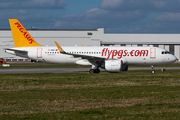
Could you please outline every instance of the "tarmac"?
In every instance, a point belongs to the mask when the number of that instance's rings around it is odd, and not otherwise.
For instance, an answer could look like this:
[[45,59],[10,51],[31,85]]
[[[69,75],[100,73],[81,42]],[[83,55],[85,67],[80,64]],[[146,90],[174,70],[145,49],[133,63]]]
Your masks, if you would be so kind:
[[[90,68],[40,68],[36,69],[38,68],[26,69],[12,69],[9,68],[5,69],[0,69],[0,74],[18,73],[76,73],[87,72],[87,74]],[[151,67],[131,67],[127,70],[150,70],[150,71],[152,70]],[[159,70],[168,69],[166,70],[173,69],[180,69],[180,67],[154,67],[154,71],[155,70],[161,69]],[[100,71],[105,71],[104,69],[100,69]]]

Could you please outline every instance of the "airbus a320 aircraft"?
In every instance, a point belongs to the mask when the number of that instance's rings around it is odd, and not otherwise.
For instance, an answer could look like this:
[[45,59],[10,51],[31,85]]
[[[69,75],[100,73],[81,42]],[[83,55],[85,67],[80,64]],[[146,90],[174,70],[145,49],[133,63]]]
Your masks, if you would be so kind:
[[[89,71],[89,73],[98,73],[100,72],[99,68],[105,69],[107,71],[112,72],[123,71],[127,71],[128,69],[128,65],[154,65],[167,64],[175,62],[177,58],[166,50],[161,48],[155,47],[114,47],[102,46],[92,47],[79,46],[81,47],[73,46],[63,47],[59,46],[57,42],[55,41],[56,46],[49,47],[38,44],[31,36],[17,19],[9,19],[9,21],[14,41],[15,47],[16,48],[10,48],[5,50],[5,52],[18,56],[29,58],[33,60],[37,60],[39,61],[51,63],[66,64],[90,65],[92,65],[92,67]],[[152,72],[154,72],[153,70],[152,68]]]

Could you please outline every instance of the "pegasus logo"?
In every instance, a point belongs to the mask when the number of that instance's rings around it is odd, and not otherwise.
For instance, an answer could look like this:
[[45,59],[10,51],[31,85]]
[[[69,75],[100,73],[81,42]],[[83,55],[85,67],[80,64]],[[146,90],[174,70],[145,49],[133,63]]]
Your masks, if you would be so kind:
[[14,23],[17,27],[22,34],[23,32],[24,37],[28,40],[31,45],[33,41],[34,43],[34,41],[30,35],[28,33],[19,22],[15,23]]

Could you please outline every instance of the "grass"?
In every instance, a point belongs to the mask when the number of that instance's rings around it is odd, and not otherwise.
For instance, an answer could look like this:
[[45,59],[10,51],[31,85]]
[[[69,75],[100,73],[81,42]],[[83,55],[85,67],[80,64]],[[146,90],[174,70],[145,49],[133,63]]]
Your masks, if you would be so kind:
[[150,71],[145,71],[139,70],[137,71],[130,71],[112,74],[104,72],[99,74],[86,74],[88,73],[70,74],[65,73],[59,74],[4,74],[0,75],[0,118],[3,119],[99,119],[153,119],[180,119],[180,70],[167,70],[163,72],[157,70],[155,74],[150,74]]

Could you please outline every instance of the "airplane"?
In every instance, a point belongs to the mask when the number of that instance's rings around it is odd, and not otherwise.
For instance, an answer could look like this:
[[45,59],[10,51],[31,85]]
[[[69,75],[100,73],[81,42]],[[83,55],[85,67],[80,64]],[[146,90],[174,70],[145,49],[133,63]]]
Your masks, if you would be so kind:
[[81,65],[91,65],[92,67],[89,71],[89,73],[100,73],[99,67],[100,68],[104,69],[109,72],[127,71],[129,65],[151,65],[152,67],[152,73],[154,73],[153,65],[169,64],[175,62],[177,59],[174,55],[170,54],[167,50],[162,48],[154,47],[146,46],[148,47],[141,46],[131,47],[121,46],[117,47],[113,46],[64,46],[62,47],[55,41],[56,46],[43,46],[37,43],[17,19],[9,19],[9,21],[13,38],[14,42],[15,48],[11,48],[5,49],[5,52],[18,56],[26,58],[29,58],[33,60],[51,63],[74,65],[74,64]]

